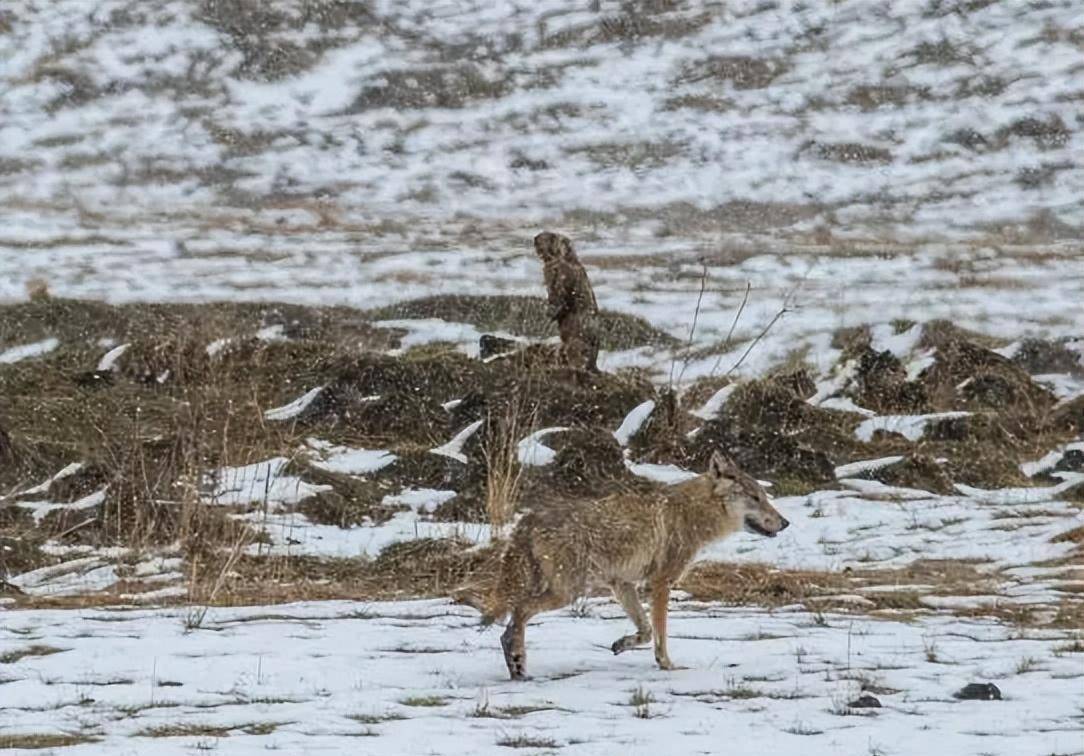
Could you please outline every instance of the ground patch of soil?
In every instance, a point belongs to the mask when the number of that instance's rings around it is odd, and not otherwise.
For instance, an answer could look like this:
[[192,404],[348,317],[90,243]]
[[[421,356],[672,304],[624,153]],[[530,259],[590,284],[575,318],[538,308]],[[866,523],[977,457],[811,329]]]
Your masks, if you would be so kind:
[[900,360],[888,350],[878,352],[868,348],[860,352],[851,395],[859,406],[884,414],[921,414],[929,408],[923,383],[908,381],[906,371]]
[[946,495],[954,492],[953,481],[942,465],[927,455],[917,453],[908,455],[899,462],[869,471],[864,477],[894,486],[919,489]]
[[1075,375],[1084,374],[1084,365],[1081,354],[1070,350],[1064,343],[1039,339],[1024,339],[1012,358],[1012,362],[1033,375],[1043,374],[1064,373]]

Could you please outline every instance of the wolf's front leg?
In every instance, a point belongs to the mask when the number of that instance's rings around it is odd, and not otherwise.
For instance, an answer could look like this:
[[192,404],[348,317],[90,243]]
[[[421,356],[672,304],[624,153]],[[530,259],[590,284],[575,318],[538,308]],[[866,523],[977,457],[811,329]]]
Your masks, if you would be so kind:
[[623,636],[612,644],[611,649],[615,655],[640,645],[648,643],[652,637],[652,631],[637,594],[635,585],[628,582],[614,582],[611,587],[615,596],[637,628],[635,634]]
[[670,587],[667,581],[659,581],[651,585],[651,614],[655,643],[654,648],[656,661],[661,669],[670,670],[674,668],[668,654],[667,645],[667,618]]

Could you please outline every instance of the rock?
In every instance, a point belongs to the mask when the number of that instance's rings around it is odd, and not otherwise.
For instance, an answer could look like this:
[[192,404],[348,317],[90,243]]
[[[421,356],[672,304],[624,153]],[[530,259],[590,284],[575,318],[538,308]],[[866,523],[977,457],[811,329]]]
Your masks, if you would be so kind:
[[952,695],[956,698],[962,700],[1002,700],[1002,696],[998,687],[991,683],[970,683]]
[[881,708],[883,704],[875,697],[867,694],[861,696],[847,704],[848,708]]
[[513,340],[499,337],[488,334],[482,334],[479,340],[479,358],[484,359],[497,355],[515,351],[520,348],[519,344]]

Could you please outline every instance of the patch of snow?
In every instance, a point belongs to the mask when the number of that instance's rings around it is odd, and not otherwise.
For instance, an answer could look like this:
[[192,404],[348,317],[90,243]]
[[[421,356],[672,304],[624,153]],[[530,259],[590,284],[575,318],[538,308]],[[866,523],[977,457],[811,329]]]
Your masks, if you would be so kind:
[[835,475],[837,479],[849,478],[861,473],[883,468],[897,463],[903,460],[904,456],[891,456],[875,459],[858,461],[838,466],[835,469]]
[[234,341],[234,339],[227,337],[214,340],[208,344],[205,350],[208,356],[213,357],[217,356],[220,353]]
[[556,451],[542,443],[541,439],[550,434],[569,430],[565,427],[551,427],[536,431],[518,442],[517,447],[517,458],[520,464],[528,466],[543,466],[551,463],[556,457]]
[[391,464],[398,459],[397,455],[385,450],[373,450],[334,445],[329,442],[314,438],[309,438],[306,443],[306,447],[318,455],[310,460],[312,466],[334,473],[353,475],[364,475],[378,471]]
[[49,338],[29,344],[12,347],[0,352],[0,364],[13,364],[22,360],[42,356],[56,349],[59,345],[59,340],[55,338]]
[[255,334],[257,339],[266,342],[273,342],[286,341],[285,329],[282,324],[275,324],[259,329]]
[[8,578],[8,582],[16,586],[26,594],[36,596],[57,596],[74,595],[103,590],[118,582],[119,578],[113,565],[109,564],[100,556],[91,556],[43,567]]
[[702,406],[692,411],[691,414],[705,420],[711,420],[716,418],[728,399],[737,387],[737,383],[730,383],[716,391]]
[[416,512],[398,512],[380,525],[361,525],[349,528],[314,523],[298,512],[264,514],[260,512],[252,512],[243,517],[252,524],[263,528],[271,541],[270,545],[258,543],[250,546],[248,550],[251,554],[294,555],[346,558],[363,556],[374,557],[390,544],[424,538],[439,538],[460,537],[476,543],[488,543],[490,536],[489,526],[484,524],[422,520]]
[[332,490],[333,486],[310,484],[297,477],[285,474],[284,470],[290,461],[284,457],[277,457],[247,465],[222,468],[206,477],[205,484],[209,489],[202,499],[207,504],[233,506],[265,502],[271,505],[284,505],[295,504],[319,493]]
[[[183,631],[187,607],[10,611],[0,652],[20,651],[33,643],[64,650],[59,654],[26,656],[6,667],[0,725],[6,736],[68,731],[76,721],[100,740],[74,747],[86,754],[138,752],[149,728],[172,726],[183,732],[220,728],[230,736],[156,738],[153,752],[180,756],[214,743],[230,754],[355,752],[362,734],[366,751],[382,756],[435,752],[448,756],[511,751],[506,742],[553,743],[551,750],[586,756],[620,753],[718,753],[722,742],[731,756],[859,754],[907,745],[901,754],[1073,753],[1079,750],[1079,655],[1055,652],[1077,635],[1068,631],[1020,630],[989,619],[926,614],[903,620],[877,619],[830,611],[770,610],[673,599],[670,608],[670,653],[679,670],[659,671],[649,650],[612,655],[609,644],[632,627],[613,600],[591,600],[585,617],[566,609],[537,615],[527,629],[529,683],[508,680],[497,631],[478,632],[476,613],[442,599],[386,602],[326,601],[240,607],[211,607],[199,630]],[[876,717],[840,716],[840,703],[858,697],[867,679],[881,686]],[[955,702],[951,694],[968,682],[992,680],[1005,692],[1005,702]],[[650,701],[641,720],[625,704],[637,689]],[[1017,670],[1025,657],[1041,660],[1025,673]],[[513,707],[532,713],[512,720],[503,714]],[[416,706],[417,699],[431,699],[440,706]]]
[[382,504],[388,506],[407,506],[414,512],[420,512],[431,513],[442,504],[452,499],[458,494],[454,491],[423,488],[406,488],[397,494],[385,496],[382,500]]
[[63,468],[46,481],[22,492],[18,495],[23,496],[47,492],[53,483],[74,474],[83,468],[85,464],[76,462],[69,464]]
[[868,417],[872,417],[876,416],[876,412],[862,407],[856,404],[853,400],[848,397],[842,396],[836,396],[821,400],[818,406],[824,409],[829,409],[839,411],[856,413]]
[[669,485],[675,485],[698,477],[697,473],[685,470],[675,465],[646,463],[638,463],[625,459],[625,466],[635,475],[657,482]]
[[905,364],[906,378],[909,382],[916,379],[926,370],[936,363],[936,348],[931,348],[917,354]]
[[448,457],[456,460],[464,464],[468,461],[466,455],[462,453],[462,447],[470,437],[476,433],[483,423],[483,420],[478,420],[465,427],[448,442],[438,447],[431,449],[430,453]]
[[628,413],[616,431],[612,432],[614,437],[622,447],[627,446],[630,440],[639,430],[655,408],[655,401],[647,400],[634,408]]
[[1066,472],[1059,472],[1054,475],[1062,479],[1061,483],[1051,486],[1008,488],[989,490],[977,488],[958,483],[954,485],[955,489],[968,497],[987,504],[1030,504],[1057,500],[1064,493],[1084,484],[1084,473]]
[[888,351],[898,358],[903,358],[913,351],[917,346],[922,336],[923,328],[922,324],[915,324],[901,333],[895,333],[895,327],[891,324],[886,323],[874,325],[871,329],[871,348],[876,352]]
[[324,390],[325,386],[317,386],[310,390],[300,397],[286,405],[265,411],[264,418],[273,421],[281,421],[291,419],[301,414],[316,398],[320,393]]
[[117,361],[127,350],[131,345],[126,343],[115,347],[105,354],[100,360],[96,368],[97,372],[104,372],[113,370]]
[[64,510],[79,511],[96,507],[104,502],[107,490],[104,488],[98,491],[73,502],[62,503],[39,501],[21,501],[16,504],[21,508],[30,510],[35,523],[40,523],[46,515],[52,512]]
[[935,421],[969,416],[971,413],[958,411],[937,413],[922,415],[891,415],[875,416],[864,421],[855,429],[855,434],[858,439],[867,442],[871,441],[875,431],[880,430],[901,435],[911,441],[918,441],[922,436],[928,423]]
[[1048,453],[1038,460],[1022,463],[1019,468],[1025,476],[1032,477],[1051,469],[1061,462],[1067,452],[1074,451],[1084,453],[1084,441],[1074,441],[1062,445]]

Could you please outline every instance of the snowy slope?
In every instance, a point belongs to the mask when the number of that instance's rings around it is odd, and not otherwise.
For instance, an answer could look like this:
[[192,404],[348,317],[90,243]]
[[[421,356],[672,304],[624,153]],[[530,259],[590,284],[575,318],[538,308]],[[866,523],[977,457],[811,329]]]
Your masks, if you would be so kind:
[[75,204],[90,214],[202,213],[212,206],[322,205],[367,222],[406,215],[527,220],[580,212],[675,212],[669,233],[701,225],[810,229],[819,224],[850,234],[950,236],[992,225],[1036,222],[1045,233],[1067,236],[1084,221],[1081,117],[1084,17],[1076,0],[989,3],[950,0],[763,2],[476,2],[293,0],[270,4],[244,0],[26,0],[0,14],[0,197],[24,207]]

